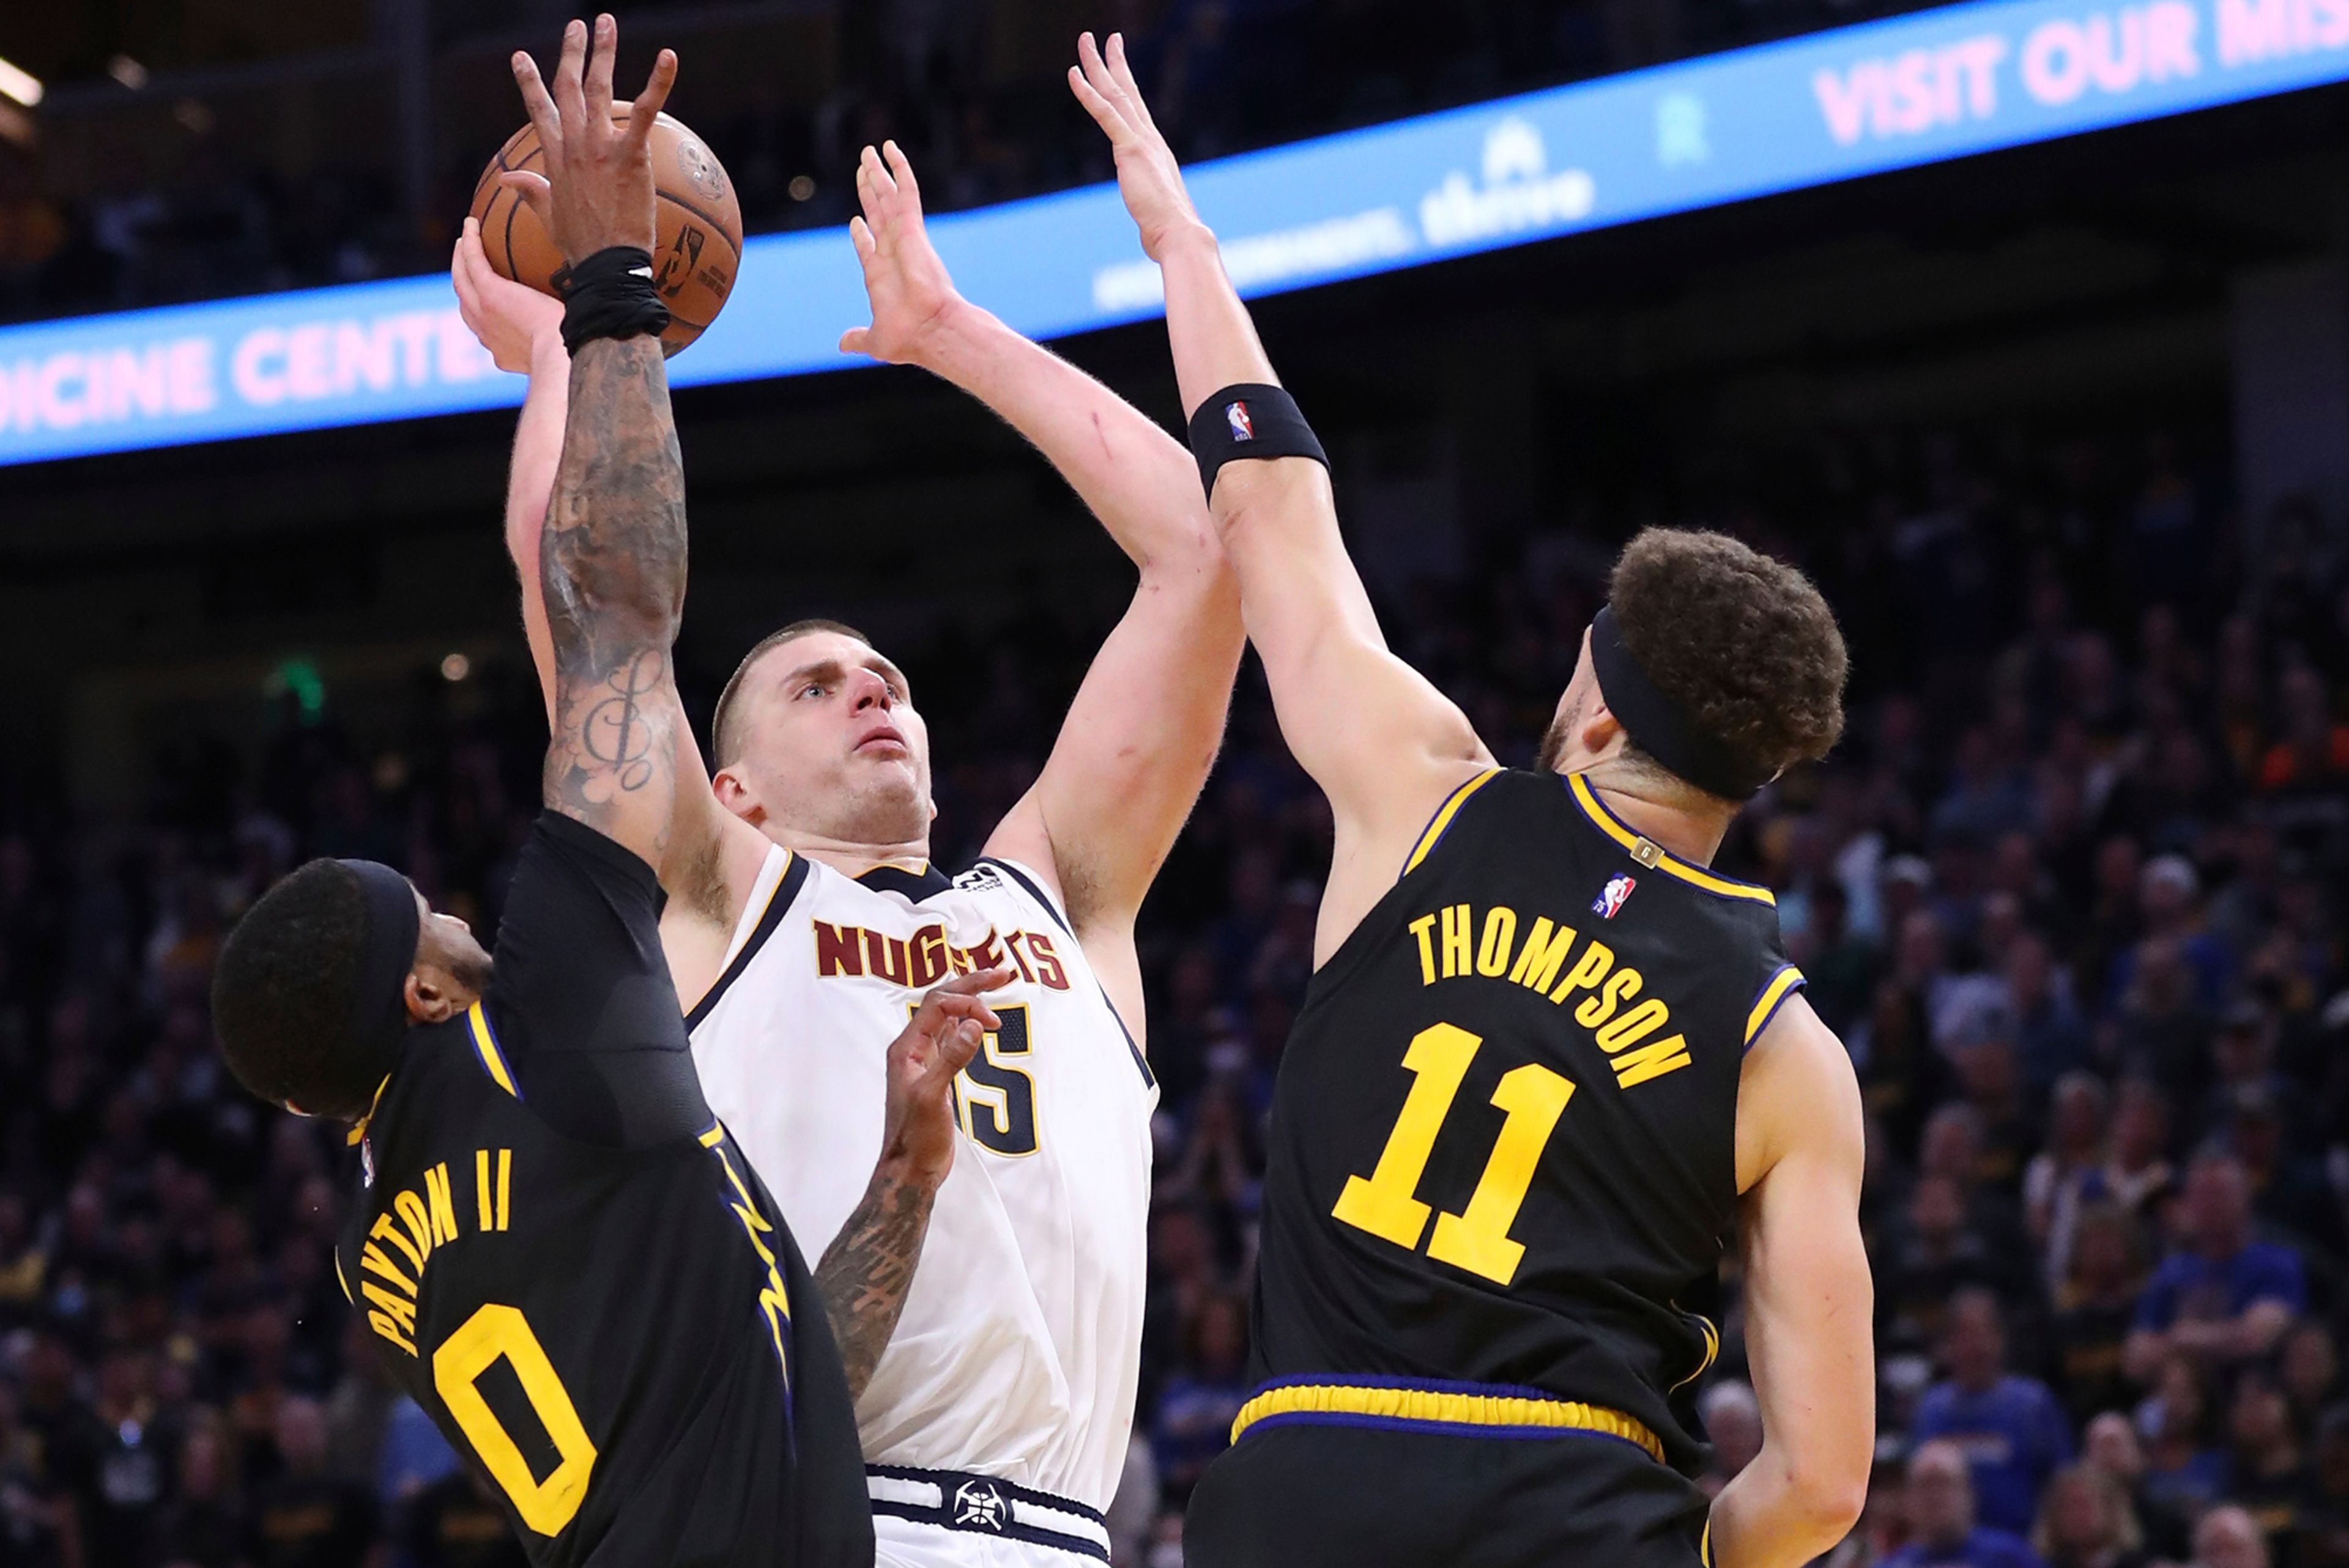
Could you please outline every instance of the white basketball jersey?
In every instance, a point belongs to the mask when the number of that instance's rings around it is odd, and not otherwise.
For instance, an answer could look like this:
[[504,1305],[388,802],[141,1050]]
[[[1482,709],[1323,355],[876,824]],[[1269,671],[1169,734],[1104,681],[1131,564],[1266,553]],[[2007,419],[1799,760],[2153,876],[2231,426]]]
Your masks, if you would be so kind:
[[902,1318],[857,1408],[867,1463],[976,1472],[1105,1510],[1124,1464],[1134,1405],[1145,1292],[1145,1244],[1156,1086],[1061,915],[1029,871],[999,859],[983,860],[958,879],[885,865],[856,880],[778,847],[770,851],[718,981],[688,1020],[704,1092],[771,1190],[812,1268],[863,1197],[881,1148],[885,1053],[923,992],[953,974],[999,965],[1016,975],[989,1003],[1003,1022],[955,1085],[964,1135],[940,1192]]

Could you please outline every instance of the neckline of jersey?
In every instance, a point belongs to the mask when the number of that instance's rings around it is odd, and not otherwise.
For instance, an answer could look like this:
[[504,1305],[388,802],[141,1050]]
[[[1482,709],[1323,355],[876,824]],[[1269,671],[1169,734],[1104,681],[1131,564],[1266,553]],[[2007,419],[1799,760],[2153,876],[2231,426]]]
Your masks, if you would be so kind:
[[905,862],[883,862],[871,867],[853,879],[861,884],[876,891],[901,893],[916,903],[920,903],[952,886],[951,881],[930,861],[926,860],[915,863],[918,871]]
[[[1568,790],[1591,825],[1614,842],[1639,865],[1663,872],[1716,896],[1761,903],[1775,907],[1775,894],[1767,888],[1723,876],[1676,856],[1630,828],[1615,815],[1579,773],[1560,776]],[[1643,844],[1653,856],[1652,861],[1640,851]]]

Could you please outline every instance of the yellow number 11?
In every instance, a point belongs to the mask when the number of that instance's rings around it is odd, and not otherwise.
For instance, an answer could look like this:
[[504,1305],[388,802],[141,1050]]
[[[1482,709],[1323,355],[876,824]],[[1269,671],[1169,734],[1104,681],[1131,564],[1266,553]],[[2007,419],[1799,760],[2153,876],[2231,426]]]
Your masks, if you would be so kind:
[[[1577,1088],[1573,1082],[1539,1064],[1526,1064],[1504,1074],[1489,1101],[1507,1117],[1464,1212],[1437,1215],[1427,1255],[1506,1285],[1512,1281],[1526,1250],[1507,1234],[1526,1197],[1544,1148]],[[1402,1063],[1416,1078],[1370,1178],[1350,1175],[1332,1212],[1337,1220],[1414,1252],[1426,1230],[1432,1208],[1414,1196],[1442,1127],[1483,1039],[1450,1024],[1436,1024],[1413,1037]]]

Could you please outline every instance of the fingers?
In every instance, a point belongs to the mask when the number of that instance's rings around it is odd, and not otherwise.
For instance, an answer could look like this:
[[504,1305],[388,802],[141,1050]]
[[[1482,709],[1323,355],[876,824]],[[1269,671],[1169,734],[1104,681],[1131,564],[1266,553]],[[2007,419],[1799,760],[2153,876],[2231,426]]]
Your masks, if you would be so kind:
[[911,1024],[912,1032],[942,1041],[958,1023],[972,1023],[988,1031],[1000,1028],[1000,1020],[995,1013],[974,995],[935,990],[919,1006]]
[[526,110],[552,167],[559,156],[563,141],[559,113],[533,58],[526,52],[517,51],[512,58],[512,69],[526,107]]
[[673,50],[664,48],[657,55],[646,86],[634,101],[629,123],[628,137],[632,144],[640,145],[649,137],[652,127],[664,107],[678,76],[678,58]]
[[931,1078],[948,1080],[960,1073],[977,1055],[983,1043],[984,1032],[978,1023],[963,1021],[940,1040],[939,1058]]
[[848,355],[866,355],[869,328],[856,327],[846,330],[839,340],[838,348],[841,353]]
[[853,246],[861,263],[869,263],[877,253],[877,240],[864,216],[852,217],[849,229]]
[[896,181],[876,150],[869,145],[862,150],[859,160],[860,176],[868,182],[876,197],[884,199],[896,194]]
[[499,182],[503,188],[513,191],[552,232],[552,188],[548,180],[542,174],[530,170],[507,170],[500,174]]
[[893,139],[884,142],[883,151],[888,171],[897,191],[912,207],[916,219],[919,215],[919,191],[910,162]]
[[970,996],[1002,988],[1010,983],[1013,972],[1007,966],[998,965],[990,968],[977,970],[953,977],[930,991],[926,998],[953,995]]
[[[465,247],[465,238],[461,238],[452,248],[451,282],[459,302],[460,317],[469,328],[477,330],[476,324],[480,312],[479,300]],[[470,238],[474,231],[474,221],[469,218],[466,222],[466,238]]]
[[1092,84],[1079,67],[1071,66],[1068,76],[1072,94],[1115,145],[1128,134],[1124,121],[1113,107]]
[[584,107],[590,125],[602,126],[609,122],[613,93],[614,59],[616,53],[616,22],[609,13],[602,13],[594,18],[592,41],[585,66],[584,84]]
[[586,124],[582,81],[588,40],[586,24],[574,20],[566,25],[552,91],[558,114],[565,131],[576,130]]
[[1112,33],[1109,37],[1106,59],[1112,77],[1123,96],[1122,106],[1141,126],[1154,127],[1148,108],[1132,71],[1122,33]]

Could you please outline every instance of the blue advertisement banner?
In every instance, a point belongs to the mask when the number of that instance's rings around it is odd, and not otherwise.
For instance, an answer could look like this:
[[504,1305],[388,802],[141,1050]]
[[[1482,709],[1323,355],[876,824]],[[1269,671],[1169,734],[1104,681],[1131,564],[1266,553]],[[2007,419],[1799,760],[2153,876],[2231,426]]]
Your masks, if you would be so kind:
[[[2349,0],[1979,0],[1220,160],[1188,171],[1196,205],[1222,238],[1226,266],[1245,294],[1265,294],[2349,78]],[[497,372],[463,328],[446,277],[429,276],[0,328],[0,464],[516,405],[521,379]],[[1050,338],[1159,315],[1164,291],[1110,185],[935,218],[932,236],[964,293],[1030,336]],[[670,369],[677,386],[783,376],[858,364],[835,350],[839,333],[867,319],[857,267],[843,231],[754,237],[726,313]]]

